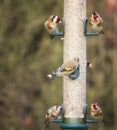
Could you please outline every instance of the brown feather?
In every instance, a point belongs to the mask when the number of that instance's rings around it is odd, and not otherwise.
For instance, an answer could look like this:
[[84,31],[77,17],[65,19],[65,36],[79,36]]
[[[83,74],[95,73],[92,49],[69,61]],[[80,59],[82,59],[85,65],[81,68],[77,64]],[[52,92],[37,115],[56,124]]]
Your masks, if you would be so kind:
[[77,62],[72,60],[69,61],[64,64],[65,69],[66,68],[67,70],[67,68],[71,70],[75,69],[77,64]]

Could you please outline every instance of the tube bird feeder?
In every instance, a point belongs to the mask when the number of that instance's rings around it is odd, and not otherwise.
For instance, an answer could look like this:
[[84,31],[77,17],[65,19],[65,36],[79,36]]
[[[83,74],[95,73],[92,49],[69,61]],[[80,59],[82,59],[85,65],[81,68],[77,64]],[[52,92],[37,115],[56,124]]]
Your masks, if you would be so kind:
[[68,59],[76,58],[74,57],[79,57],[80,63],[80,73],[77,79],[73,80],[66,76],[63,81],[63,95],[64,113],[63,122],[61,126],[61,129],[72,129],[83,130],[88,129],[88,126],[86,122],[84,111],[84,109],[86,105],[86,38],[84,34],[84,20],[86,17],[86,0],[64,0],[64,18],[65,22],[64,33],[64,54],[63,58],[65,63]]

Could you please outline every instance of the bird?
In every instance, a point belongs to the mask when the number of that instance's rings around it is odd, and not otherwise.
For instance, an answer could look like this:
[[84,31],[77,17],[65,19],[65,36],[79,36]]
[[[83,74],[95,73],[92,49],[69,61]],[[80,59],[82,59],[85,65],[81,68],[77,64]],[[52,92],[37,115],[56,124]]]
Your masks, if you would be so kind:
[[86,67],[92,68],[90,67],[92,67],[92,63],[91,62],[87,60],[86,63]]
[[46,29],[49,34],[54,33],[58,33],[58,24],[61,23],[61,19],[62,20],[59,16],[55,15],[51,15],[47,20],[47,21],[44,22],[44,25]]
[[49,78],[53,78],[57,76],[68,76],[74,72],[76,72],[74,71],[78,68],[79,62],[79,58],[78,57],[76,58],[71,59],[64,63],[54,71],[46,76]]
[[45,127],[49,127],[50,125],[50,121],[60,119],[62,119],[62,107],[63,109],[62,105],[55,105],[53,106],[47,110],[46,114],[45,115],[45,120],[44,124],[45,122]]
[[100,33],[104,34],[103,27],[104,27],[104,23],[103,20],[99,14],[95,11],[93,12],[92,13],[92,14],[90,18],[88,18],[88,25],[90,28],[92,32],[96,33]]
[[90,109],[90,116],[94,119],[100,121],[104,121],[103,116],[102,109],[100,107],[98,102],[95,102],[91,104]]

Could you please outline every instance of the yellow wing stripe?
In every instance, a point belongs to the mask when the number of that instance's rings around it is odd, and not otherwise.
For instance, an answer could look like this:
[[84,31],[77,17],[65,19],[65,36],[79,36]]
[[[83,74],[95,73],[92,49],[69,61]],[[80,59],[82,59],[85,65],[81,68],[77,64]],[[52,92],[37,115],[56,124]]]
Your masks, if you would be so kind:
[[68,71],[71,71],[73,69],[69,68],[65,68],[67,72]]

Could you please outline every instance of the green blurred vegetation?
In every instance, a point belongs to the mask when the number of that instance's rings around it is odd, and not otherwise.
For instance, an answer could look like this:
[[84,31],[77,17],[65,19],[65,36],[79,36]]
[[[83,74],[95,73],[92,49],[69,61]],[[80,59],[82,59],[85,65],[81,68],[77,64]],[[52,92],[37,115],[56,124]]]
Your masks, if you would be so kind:
[[[63,15],[64,6],[63,1],[51,0],[52,1],[42,0],[11,0],[0,0],[0,67],[0,130],[35,130],[44,129],[44,115],[46,110],[53,105],[62,103],[62,78],[57,78],[53,80],[49,80],[46,76],[49,72],[57,67],[62,63],[63,48],[63,44],[60,38],[54,38],[52,41],[49,37],[44,27],[44,21],[52,14],[56,14],[62,17]],[[117,30],[116,25],[117,27],[117,4],[116,0],[103,0],[99,1],[95,0],[87,0],[87,15],[89,16],[92,10],[96,10],[100,13],[104,20],[105,24],[105,28],[104,30],[105,34],[98,37],[87,37],[87,58],[91,61],[93,65],[92,69],[87,69],[87,103],[90,105],[91,102],[96,101],[100,102],[103,109],[106,122],[104,125],[103,123],[97,124],[91,124],[89,130],[115,130],[117,127],[117,114],[116,107],[117,97],[116,93],[117,89],[116,86],[117,82],[116,78],[117,66],[117,62],[116,58],[117,52],[117,37],[116,39]],[[53,129],[59,130],[59,124],[54,124],[54,122],[48,130]]]

